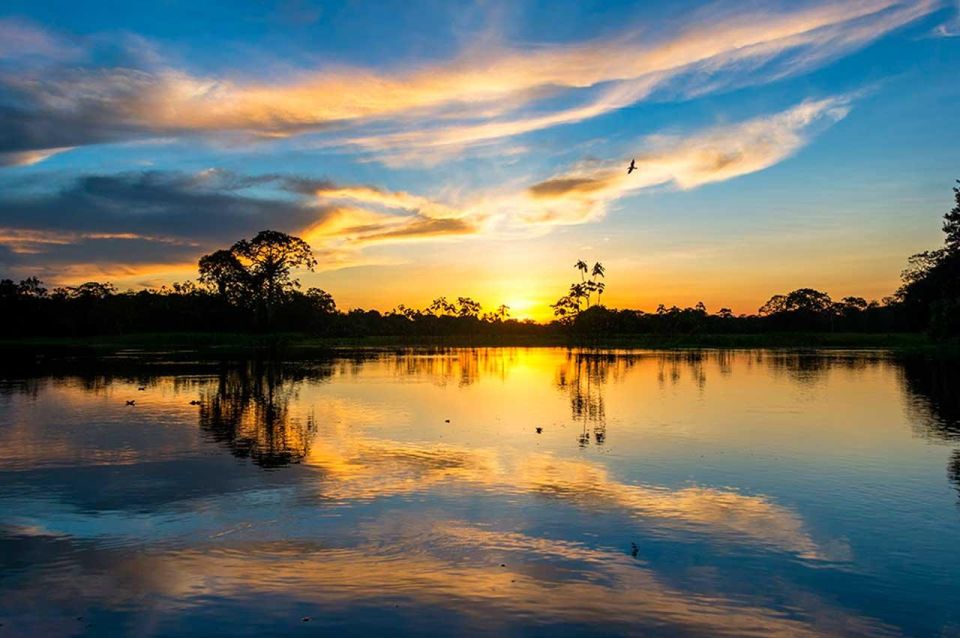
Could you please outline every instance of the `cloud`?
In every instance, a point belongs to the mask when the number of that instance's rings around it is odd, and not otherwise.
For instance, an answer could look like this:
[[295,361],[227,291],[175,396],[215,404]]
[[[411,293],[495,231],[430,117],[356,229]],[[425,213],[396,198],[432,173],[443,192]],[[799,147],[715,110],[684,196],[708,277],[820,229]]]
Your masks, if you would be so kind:
[[942,37],[947,38],[960,36],[960,0],[953,6],[953,14],[950,19],[935,27],[932,33],[933,37]]
[[[366,68],[304,70],[285,82],[266,83],[222,77],[203,77],[153,63],[137,68],[65,67],[0,75],[0,153],[28,153],[81,145],[162,136],[226,133],[272,137],[322,130],[344,136],[333,142],[389,155],[419,149],[427,160],[439,153],[592,118],[639,101],[655,90],[669,90],[679,79],[698,78],[697,90],[715,90],[728,86],[763,81],[812,68],[867,43],[936,9],[934,0],[907,3],[890,0],[859,0],[850,2],[814,4],[785,12],[746,10],[694,14],[685,26],[662,34],[634,25],[615,37],[564,45],[468,51],[453,61],[418,65],[389,75]],[[38,52],[51,37],[36,33],[28,37]],[[387,127],[376,134],[354,129],[377,122]]]
[[7,166],[30,166],[43,161],[54,155],[70,150],[74,147],[61,147],[63,148],[41,149],[28,151],[0,153],[0,167]]
[[446,237],[459,237],[481,233],[485,215],[469,212],[432,199],[402,191],[390,191],[363,185],[342,186],[326,181],[294,180],[291,185],[300,192],[313,195],[321,204],[333,207],[333,212],[316,224],[305,230],[305,237],[311,244],[344,250],[356,250],[366,245],[421,240],[436,240]]
[[[17,273],[51,276],[58,280],[107,276],[128,278],[138,273],[180,271],[194,267],[200,255],[268,228],[305,236],[328,261],[338,267],[364,262],[357,254],[361,247],[378,244],[468,235],[480,231],[476,220],[460,219],[451,208],[405,192],[390,192],[367,186],[341,186],[325,181],[315,181],[271,174],[246,176],[214,169],[194,173],[153,171],[78,178],[53,193],[33,194],[6,192],[0,195],[0,265]],[[347,206],[345,200],[364,205]]]
[[687,189],[756,172],[777,164],[793,154],[805,144],[817,125],[826,126],[844,118],[849,110],[849,100],[843,96],[802,103],[786,111],[730,126],[719,127],[685,138],[662,136],[649,138],[636,158],[637,171],[628,175],[622,162],[591,163],[534,184],[526,193],[529,203],[522,217],[529,221],[552,223],[576,223],[601,217],[609,203],[630,193],[663,185]]
[[73,45],[37,26],[21,20],[5,18],[0,20],[0,62],[7,60],[17,60],[22,62],[24,58],[35,57],[58,61],[71,59],[79,55],[83,51],[80,47]]
[[330,212],[314,204],[280,198],[255,197],[246,190],[253,186],[273,180],[272,176],[250,178],[219,171],[205,171],[197,174],[150,172],[80,177],[54,193],[30,194],[7,192],[0,195],[0,244],[8,248],[7,267],[32,273],[40,269],[59,277],[68,264],[87,272],[103,272],[125,274],[138,267],[194,263],[199,255],[269,227],[294,232]]
[[53,194],[0,193],[0,245],[8,249],[1,257],[10,268],[44,267],[55,271],[65,264],[83,265],[83,272],[127,272],[131,267],[193,264],[200,255],[267,228],[298,234],[310,243],[329,269],[370,262],[360,251],[373,245],[449,240],[516,234],[543,234],[555,226],[585,223],[602,218],[612,202],[634,193],[665,186],[688,189],[753,173],[777,164],[798,151],[819,130],[847,116],[850,98],[841,96],[803,102],[785,111],[684,136],[654,136],[641,141],[636,159],[638,170],[628,176],[621,160],[584,162],[547,178],[514,189],[460,194],[452,201],[360,184],[346,184],[273,174],[245,176],[213,168],[193,174],[155,171],[80,177]]

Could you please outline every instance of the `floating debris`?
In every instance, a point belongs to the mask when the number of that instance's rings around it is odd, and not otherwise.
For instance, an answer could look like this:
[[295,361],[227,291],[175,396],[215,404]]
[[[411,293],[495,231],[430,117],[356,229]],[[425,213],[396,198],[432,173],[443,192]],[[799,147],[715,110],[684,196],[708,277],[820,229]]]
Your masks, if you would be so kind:
[[538,433],[538,434],[542,433],[543,429],[542,427],[536,427],[536,433]]
[[133,406],[136,404],[135,400],[126,400],[126,405],[129,406]]

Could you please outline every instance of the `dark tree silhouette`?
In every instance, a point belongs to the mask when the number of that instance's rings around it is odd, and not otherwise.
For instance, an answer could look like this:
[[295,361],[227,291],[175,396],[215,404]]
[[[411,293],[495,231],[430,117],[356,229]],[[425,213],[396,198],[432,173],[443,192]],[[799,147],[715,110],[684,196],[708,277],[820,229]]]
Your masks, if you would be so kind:
[[199,264],[201,282],[214,287],[220,295],[233,303],[242,303],[246,300],[251,300],[255,303],[262,322],[268,326],[272,325],[277,306],[289,297],[290,293],[300,287],[299,281],[292,277],[292,269],[299,268],[313,270],[317,263],[309,245],[301,239],[278,231],[263,230],[251,240],[241,239],[228,250],[220,250],[201,258]]
[[[571,322],[581,313],[581,304],[585,303],[585,309],[589,309],[591,305],[590,300],[593,292],[597,292],[597,305],[599,305],[599,299],[605,288],[605,284],[598,280],[605,276],[605,269],[600,262],[596,262],[591,270],[583,260],[578,260],[574,266],[580,273],[581,281],[572,283],[567,294],[551,305],[557,318],[562,322]],[[587,278],[587,272],[591,272],[591,277]]]
[[462,317],[478,317],[482,309],[481,304],[468,297],[458,297],[457,308],[457,316]]
[[[955,199],[954,207],[944,217],[943,231],[946,235],[945,243],[947,251],[955,253],[960,252],[960,188],[954,186],[953,190]],[[956,182],[960,185],[960,179]]]
[[897,292],[897,297],[903,304],[914,327],[927,327],[935,336],[951,336],[960,335],[960,188],[954,187],[955,206],[944,216],[943,230],[946,235],[944,248],[922,252],[909,257],[909,267],[902,273],[903,284]]
[[252,293],[252,283],[248,273],[232,250],[223,249],[202,257],[199,261],[199,278],[200,282],[216,290],[221,298],[232,303],[241,303],[248,299],[248,295]]

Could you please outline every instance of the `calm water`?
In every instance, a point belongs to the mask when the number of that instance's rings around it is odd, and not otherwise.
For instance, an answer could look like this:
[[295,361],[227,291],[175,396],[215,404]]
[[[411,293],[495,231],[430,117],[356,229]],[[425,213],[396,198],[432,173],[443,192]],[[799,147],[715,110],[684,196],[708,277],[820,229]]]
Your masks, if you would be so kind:
[[301,363],[194,363],[130,356],[92,363],[64,362],[5,375],[0,396],[0,636],[244,634],[503,635],[960,635],[960,375],[953,363],[896,360],[879,354],[687,353],[573,353],[557,349],[491,349],[377,354]]

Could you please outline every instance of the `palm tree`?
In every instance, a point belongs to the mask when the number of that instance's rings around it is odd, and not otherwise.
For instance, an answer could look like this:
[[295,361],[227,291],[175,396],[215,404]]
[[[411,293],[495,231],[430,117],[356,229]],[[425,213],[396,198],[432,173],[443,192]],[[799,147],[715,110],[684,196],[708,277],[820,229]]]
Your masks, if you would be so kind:
[[575,268],[581,272],[581,279],[582,283],[585,280],[586,274],[588,271],[588,267],[586,263],[582,260],[578,260],[575,265]]

